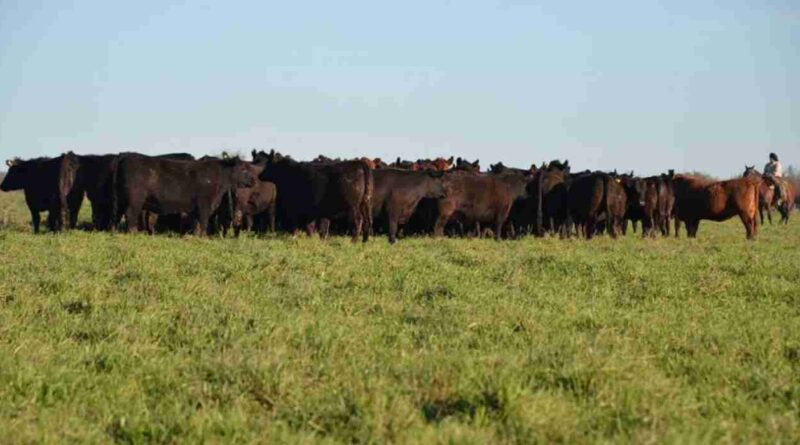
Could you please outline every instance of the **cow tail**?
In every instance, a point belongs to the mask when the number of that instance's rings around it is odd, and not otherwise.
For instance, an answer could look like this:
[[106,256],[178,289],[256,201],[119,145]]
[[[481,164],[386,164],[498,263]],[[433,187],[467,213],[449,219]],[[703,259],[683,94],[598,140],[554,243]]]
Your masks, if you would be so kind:
[[364,193],[361,201],[360,210],[362,214],[362,220],[363,240],[367,241],[371,232],[373,220],[372,219],[372,200],[374,189],[374,180],[372,171],[366,163],[363,163],[362,169],[364,173],[364,178],[365,182]]
[[61,207],[60,212],[61,224],[61,228],[70,227],[71,215],[69,196],[75,184],[78,162],[77,158],[71,151],[63,155],[60,168],[58,189],[59,195],[59,199]]
[[[609,235],[613,236],[614,225],[613,224],[613,218],[611,214],[610,209],[609,183],[612,178],[608,175],[603,175],[603,189],[604,209],[606,216],[606,229]],[[593,230],[595,228],[590,228]]]
[[543,190],[544,180],[544,172],[540,170],[538,173],[537,184],[538,193],[537,200],[536,230],[537,236],[543,236],[543,200],[544,194]]
[[229,214],[227,219],[221,221],[221,224],[225,224],[227,228],[227,226],[233,224],[234,218],[234,203],[233,199],[234,193],[231,191],[233,187],[229,187],[227,191],[228,209]]
[[112,178],[111,185],[111,212],[109,216],[109,230],[113,231],[117,229],[118,213],[118,169],[120,158],[120,156],[115,156],[111,162],[111,174]]

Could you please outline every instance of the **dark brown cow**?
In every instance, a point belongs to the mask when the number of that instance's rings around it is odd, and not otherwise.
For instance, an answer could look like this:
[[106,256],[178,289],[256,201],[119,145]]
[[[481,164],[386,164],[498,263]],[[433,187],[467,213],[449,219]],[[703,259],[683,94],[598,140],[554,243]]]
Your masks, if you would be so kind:
[[531,181],[527,178],[516,175],[479,175],[462,172],[454,172],[445,176],[445,186],[446,196],[438,200],[438,214],[434,229],[434,236],[442,236],[447,223],[456,218],[461,220],[467,224],[475,224],[479,228],[481,224],[488,224],[493,228],[495,239],[499,240],[502,236],[504,226],[514,203],[517,199],[529,196]]
[[658,221],[659,207],[659,191],[661,179],[659,176],[645,178],[645,190],[643,207],[642,234],[643,237],[649,236],[653,238],[656,236],[656,228],[659,227]]
[[547,232],[554,233],[558,232],[562,236],[571,236],[571,219],[568,210],[568,195],[570,184],[574,175],[570,173],[570,168],[568,160],[563,163],[556,161],[552,161],[547,167],[543,164],[536,174],[536,232],[538,236],[542,236]]
[[196,220],[194,234],[201,236],[207,234],[209,219],[218,207],[223,197],[231,188],[239,186],[249,187],[255,183],[255,179],[248,171],[244,162],[238,159],[185,161],[155,158],[138,155],[121,155],[113,178],[115,192],[113,208],[125,213],[129,231],[137,232],[142,211],[147,211],[157,215],[170,214],[176,215],[185,214],[191,215]]
[[385,221],[388,228],[389,243],[395,243],[399,227],[406,224],[423,198],[436,199],[445,197],[445,190],[442,178],[443,174],[436,172],[419,172],[389,168],[373,171],[374,181],[374,192],[372,200],[372,211],[373,219],[376,225],[381,221]]
[[460,171],[464,171],[474,173],[480,173],[480,162],[477,158],[474,162],[470,162],[465,159],[458,157],[455,163],[454,170]]
[[759,192],[762,180],[760,177],[752,176],[745,178],[716,182],[709,181],[701,178],[684,175],[676,175],[673,181],[675,197],[676,232],[683,221],[686,225],[686,229],[688,237],[696,237],[700,220],[724,221],[738,215],[745,227],[747,239],[753,239],[757,236],[758,224],[757,214],[759,203]]
[[627,198],[621,179],[607,173],[596,172],[586,175],[578,176],[572,180],[569,190],[569,211],[572,218],[581,233],[589,240],[594,236],[598,222],[605,218],[605,225],[608,232],[614,239],[621,231],[627,205]]
[[6,162],[9,169],[0,186],[0,190],[5,191],[23,190],[26,202],[32,217],[32,224],[34,233],[39,233],[40,225],[40,212],[48,210],[47,226],[50,231],[60,231],[66,226],[71,228],[75,227],[83,196],[82,192],[74,187],[79,165],[78,157],[72,151],[55,158],[39,158],[28,160],[13,159]]
[[258,179],[274,183],[278,189],[277,208],[279,218],[287,230],[294,231],[303,226],[310,235],[319,225],[321,237],[327,236],[330,222],[342,217],[347,217],[354,242],[362,235],[365,243],[368,239],[372,224],[371,204],[374,185],[372,170],[362,161],[349,161],[326,163],[317,163],[297,162],[288,158],[283,158],[273,150],[268,154],[261,152],[256,155],[256,160],[266,159],[266,167]]
[[[253,229],[256,222],[264,226],[255,228],[259,231],[265,231],[267,220],[270,231],[274,232],[276,228],[277,187],[273,182],[257,180],[253,187],[237,187],[235,193],[234,214],[232,224],[237,237],[242,229],[249,230]],[[247,164],[247,168],[254,177],[258,178],[263,171],[264,165]]]
[[646,187],[644,207],[643,226],[643,236],[648,236],[655,237],[657,229],[665,236],[669,235],[669,227],[673,212],[673,208],[675,200],[672,182],[675,171],[671,170],[666,174],[645,178]]

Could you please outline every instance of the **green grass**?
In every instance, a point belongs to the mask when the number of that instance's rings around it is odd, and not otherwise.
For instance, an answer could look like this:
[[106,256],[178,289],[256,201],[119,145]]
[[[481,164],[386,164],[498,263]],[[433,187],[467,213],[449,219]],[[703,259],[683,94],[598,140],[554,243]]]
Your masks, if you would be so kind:
[[530,239],[518,241],[406,239],[392,247],[382,238],[357,246],[342,237],[327,241],[284,237],[221,239],[74,232],[32,236],[21,195],[0,193],[0,365],[0,443],[116,442],[121,443],[223,442],[302,443],[546,443],[557,442],[654,443],[797,443],[800,437],[800,231],[797,215],[788,227],[765,226],[757,242],[746,242],[740,222],[702,223],[698,239],[597,239],[590,242]]

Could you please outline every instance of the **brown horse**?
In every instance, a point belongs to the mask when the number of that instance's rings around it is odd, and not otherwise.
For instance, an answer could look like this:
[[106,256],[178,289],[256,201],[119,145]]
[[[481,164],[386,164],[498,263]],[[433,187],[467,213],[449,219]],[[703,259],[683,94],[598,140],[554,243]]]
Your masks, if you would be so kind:
[[759,191],[762,181],[760,177],[754,176],[717,182],[710,181],[688,175],[676,175],[674,181],[676,224],[676,233],[681,220],[686,224],[687,236],[691,238],[696,237],[700,220],[724,221],[738,215],[745,227],[747,239],[753,239],[757,236],[758,222],[756,215],[759,204]]
[[[766,210],[769,222],[772,223],[771,212],[772,207],[777,209],[781,215],[781,222],[787,225],[790,216],[795,207],[796,196],[796,190],[793,183],[783,178],[765,177],[752,166],[745,166],[745,171],[742,177],[754,176],[761,177],[763,179],[759,194],[760,202],[759,210],[761,214],[761,222],[763,225],[763,211]],[[775,193],[776,188],[781,188],[786,196],[780,197],[778,193]]]
[[[766,212],[769,223],[772,224],[772,209],[775,207],[777,198],[774,192],[774,188],[768,180],[763,180],[759,190],[759,207],[760,223],[764,225],[764,212]],[[742,177],[755,176],[762,177],[762,174],[752,166],[745,166],[745,170]]]

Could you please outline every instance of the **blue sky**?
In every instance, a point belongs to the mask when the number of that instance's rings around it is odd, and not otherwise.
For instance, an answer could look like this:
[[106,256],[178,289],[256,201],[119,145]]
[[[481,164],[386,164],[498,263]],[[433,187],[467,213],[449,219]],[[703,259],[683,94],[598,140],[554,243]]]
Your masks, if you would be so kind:
[[149,153],[184,151],[201,154],[227,149],[274,148],[303,159],[322,153],[331,156],[428,157],[450,155],[523,166],[555,158],[568,158],[578,168],[631,170],[645,175],[670,169],[706,171],[724,177],[740,171],[745,163],[763,165],[770,150],[778,152],[786,164],[800,165],[800,3],[788,1],[542,2],[502,1],[309,2],[17,1],[0,0],[0,158],[52,155],[71,149],[82,154],[134,150]]

